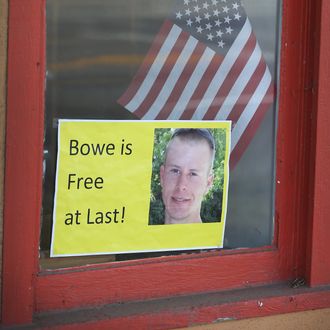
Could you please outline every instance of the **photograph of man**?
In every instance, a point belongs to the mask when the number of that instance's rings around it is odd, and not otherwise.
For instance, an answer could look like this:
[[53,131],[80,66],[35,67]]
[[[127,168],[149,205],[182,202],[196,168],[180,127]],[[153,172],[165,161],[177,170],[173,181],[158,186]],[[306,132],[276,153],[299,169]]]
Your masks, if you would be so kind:
[[212,186],[213,180],[213,173],[212,169],[215,153],[215,144],[214,139],[209,130],[205,129],[181,128],[175,130],[166,148],[164,162],[160,169],[160,182],[162,193],[162,198],[165,210],[165,215],[164,224],[171,224],[201,223],[201,207],[203,198]]
[[200,213],[203,198],[213,184],[213,175],[212,168],[215,152],[215,146],[213,137],[207,129],[186,129],[182,128],[174,131],[166,150],[165,162],[160,169],[160,179],[162,190],[162,197],[165,208],[165,224],[175,224],[198,223],[202,222]]

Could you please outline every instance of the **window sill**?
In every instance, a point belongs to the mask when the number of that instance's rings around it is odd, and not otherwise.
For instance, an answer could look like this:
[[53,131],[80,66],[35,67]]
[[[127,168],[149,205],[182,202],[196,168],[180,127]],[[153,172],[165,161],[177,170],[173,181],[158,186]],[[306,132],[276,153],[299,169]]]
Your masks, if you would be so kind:
[[181,296],[170,298],[104,305],[95,307],[60,311],[55,311],[39,313],[34,316],[30,329],[41,328],[69,328],[90,329],[91,327],[100,329],[119,328],[144,328],[171,329],[209,323],[215,323],[227,320],[233,320],[309,310],[314,309],[325,308],[330,305],[330,286],[311,288],[304,286],[297,288],[291,288],[289,283],[281,283],[268,286],[251,287],[242,289]]

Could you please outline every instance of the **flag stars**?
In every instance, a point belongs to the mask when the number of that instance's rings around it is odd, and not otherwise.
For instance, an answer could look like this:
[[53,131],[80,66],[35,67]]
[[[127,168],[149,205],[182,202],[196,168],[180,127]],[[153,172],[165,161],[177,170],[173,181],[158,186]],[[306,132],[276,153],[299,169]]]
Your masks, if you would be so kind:
[[181,19],[183,15],[182,16],[181,12],[177,12],[176,14],[176,18],[180,20]]
[[189,8],[185,10],[185,14],[188,16],[190,16],[191,12],[191,10]]
[[242,16],[238,13],[237,13],[235,14],[234,15],[234,19],[239,21],[241,17]]
[[212,34],[213,33],[209,33],[208,35],[207,33],[207,40],[208,40],[212,41],[214,37]]
[[218,43],[218,47],[219,47],[223,48],[225,45],[225,44],[221,39]]
[[203,30],[201,26],[198,26],[197,29],[197,33],[202,33]]
[[201,8],[197,5],[195,7],[194,5],[194,10],[197,14]]
[[225,23],[230,24],[230,22],[232,19],[228,16],[227,15],[224,19]]
[[232,7],[233,5],[233,9],[238,10],[239,6],[238,3],[233,3]]
[[223,33],[220,29],[216,31],[216,36],[218,37],[222,37]]
[[199,15],[195,17],[195,22],[197,23],[201,23],[201,17]]
[[209,22],[208,24],[207,22],[206,27],[207,30],[211,30],[212,26]]
[[[242,21],[243,14],[240,10],[242,6],[239,0],[181,0],[182,7],[175,12],[176,19],[179,21],[176,23],[183,25],[187,28],[191,29],[191,33],[195,34],[197,38],[202,39],[212,47],[216,47],[220,50],[231,46],[233,36],[236,35],[236,25],[234,27],[233,22],[237,22],[236,24],[239,25],[238,21]],[[228,37],[228,41],[224,40]],[[182,6],[184,2],[185,7]]]
[[203,8],[207,10],[209,6],[210,5],[206,2],[203,3]]

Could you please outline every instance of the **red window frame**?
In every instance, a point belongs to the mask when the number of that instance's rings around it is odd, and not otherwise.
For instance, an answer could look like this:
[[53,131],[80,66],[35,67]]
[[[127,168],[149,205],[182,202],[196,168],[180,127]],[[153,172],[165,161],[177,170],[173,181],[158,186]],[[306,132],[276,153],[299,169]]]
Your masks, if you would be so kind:
[[311,286],[330,283],[330,262],[326,256],[330,247],[326,232],[330,232],[330,224],[326,220],[330,213],[328,199],[330,187],[330,158],[328,130],[326,123],[330,122],[330,115],[326,109],[330,71],[329,66],[323,68],[330,55],[330,35],[328,29],[330,6],[329,1],[313,0],[282,0],[282,28],[279,103],[276,174],[275,225],[276,229],[273,246],[260,248],[213,252],[192,255],[119,262],[70,268],[63,270],[40,271],[38,257],[42,191],[42,174],[44,123],[45,55],[45,0],[10,0],[9,4],[8,77],[5,188],[2,323],[7,324],[28,323],[32,321],[34,313],[96,305],[233,289],[286,281],[299,277],[307,277]]

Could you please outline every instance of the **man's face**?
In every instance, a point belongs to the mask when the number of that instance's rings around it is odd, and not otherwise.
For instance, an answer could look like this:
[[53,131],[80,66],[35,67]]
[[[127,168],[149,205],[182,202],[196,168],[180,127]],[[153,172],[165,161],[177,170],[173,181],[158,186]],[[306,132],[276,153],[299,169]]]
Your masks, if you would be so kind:
[[211,186],[213,181],[213,177],[210,172],[212,153],[207,141],[203,140],[193,141],[182,139],[176,137],[171,141],[167,151],[167,156],[164,165],[161,166],[160,175],[162,190],[162,196],[165,207],[165,223],[184,223],[201,222],[200,214],[201,204],[203,197]]

